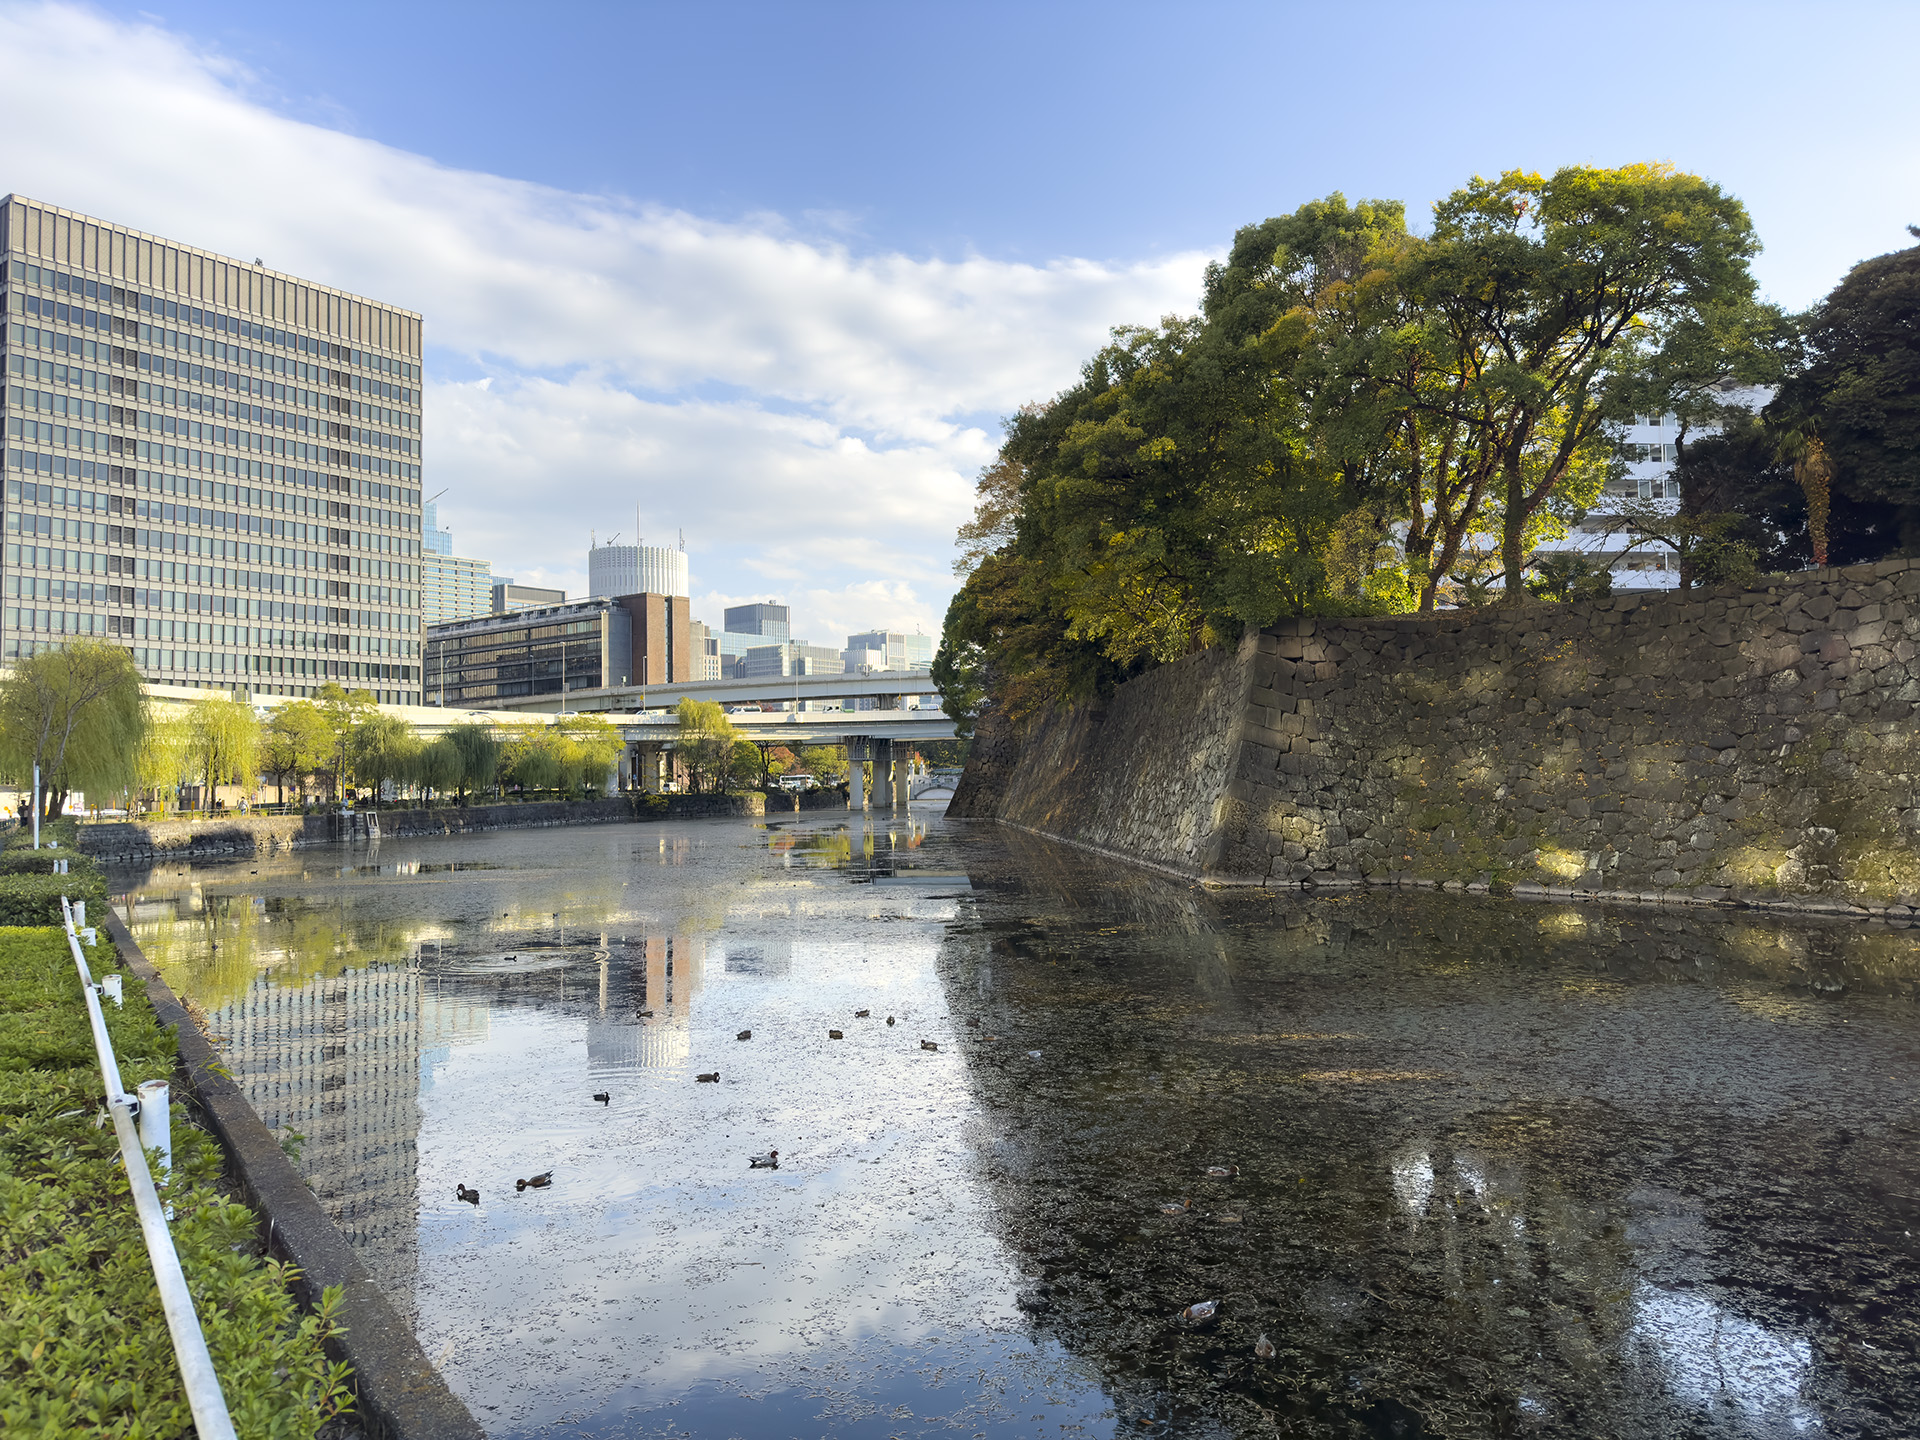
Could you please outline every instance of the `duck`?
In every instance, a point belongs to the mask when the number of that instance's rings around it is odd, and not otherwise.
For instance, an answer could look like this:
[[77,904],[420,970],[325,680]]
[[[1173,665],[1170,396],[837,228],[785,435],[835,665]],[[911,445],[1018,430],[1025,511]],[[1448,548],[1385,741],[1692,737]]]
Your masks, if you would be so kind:
[[1189,1324],[1197,1325],[1211,1321],[1218,1315],[1220,1301],[1214,1300],[1203,1300],[1190,1305],[1181,1312],[1180,1318]]
[[610,1103],[610,1092],[595,1092],[592,1096],[593,1100],[605,1105]]
[[1254,1353],[1257,1359],[1264,1360],[1271,1360],[1276,1353],[1276,1348],[1264,1332],[1259,1335],[1254,1348]]
[[528,1188],[546,1188],[551,1186],[553,1172],[550,1170],[532,1177],[516,1180],[515,1185],[516,1191],[523,1191]]
[[843,1032],[838,1029],[830,1029],[827,1037],[831,1040],[839,1040],[844,1038]]
[[714,1071],[715,1072],[697,1073],[695,1078],[698,1083],[718,1083],[720,1079],[720,1072]]
[[1169,1215],[1177,1215],[1186,1214],[1191,1211],[1191,1198],[1184,1198],[1179,1202],[1168,1202],[1159,1207],[1161,1213]]
[[476,1206],[479,1202],[480,1196],[477,1190],[469,1187],[463,1183],[458,1183],[456,1192],[458,1200]]
[[503,956],[503,961],[510,962],[517,960],[517,953],[512,954],[507,954]]
[[752,1033],[751,1029],[745,1029],[737,1033],[736,1037],[737,1041],[749,1041],[752,1037]]
[[870,1018],[870,1009],[861,1009],[854,1012],[854,1018]]
[[779,1168],[778,1159],[779,1153],[777,1149],[771,1149],[767,1154],[749,1157],[749,1168],[758,1168],[775,1169]]
[[1237,1165],[1215,1165],[1207,1168],[1205,1174],[1210,1178],[1238,1178],[1239,1169]]
[[886,1019],[885,1023],[889,1026],[896,1025],[895,1017],[889,1015]]
[[939,1048],[938,1043],[924,1039],[920,1041],[920,1048],[924,1051],[930,1051],[937,1052]]
[[637,1011],[637,1018],[653,1018],[654,1012],[650,1009],[641,1009]]

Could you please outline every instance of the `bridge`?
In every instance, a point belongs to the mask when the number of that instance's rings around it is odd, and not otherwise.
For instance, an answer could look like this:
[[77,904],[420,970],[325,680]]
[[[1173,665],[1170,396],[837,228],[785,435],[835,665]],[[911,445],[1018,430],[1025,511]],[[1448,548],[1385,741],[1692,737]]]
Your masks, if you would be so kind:
[[[740,737],[764,746],[846,746],[850,767],[851,806],[865,807],[863,762],[873,762],[875,806],[906,803],[913,781],[906,753],[913,743],[956,738],[955,726],[932,698],[928,676],[915,672],[883,672],[854,675],[790,676],[646,686],[618,686],[531,698],[507,708],[477,709],[381,704],[377,708],[406,722],[416,733],[432,738],[457,725],[480,723],[492,728],[551,723],[570,714],[599,714],[621,733],[625,752],[613,784],[658,791],[665,789],[679,729],[674,709],[683,698],[720,703]],[[147,682],[142,688],[163,710],[184,707],[210,696],[242,693]],[[256,694],[245,698],[262,709],[275,708],[294,697]],[[806,706],[783,711],[747,710],[760,704]],[[845,708],[851,700],[874,708]]]

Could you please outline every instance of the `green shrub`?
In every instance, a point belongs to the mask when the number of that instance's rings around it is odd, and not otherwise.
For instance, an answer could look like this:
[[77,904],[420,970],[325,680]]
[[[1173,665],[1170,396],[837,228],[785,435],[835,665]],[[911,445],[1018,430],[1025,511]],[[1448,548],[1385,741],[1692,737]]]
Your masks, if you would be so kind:
[[64,895],[75,901],[84,901],[97,912],[105,903],[106,891],[104,878],[96,871],[84,869],[65,875],[19,874],[0,876],[0,927],[36,927],[62,924],[60,898]]
[[[42,823],[40,831],[41,844],[45,848],[49,841],[56,842],[58,850],[69,851],[77,847],[78,825],[74,818],[62,816]],[[7,835],[4,848],[10,850],[33,849],[33,830],[30,816]]]
[[[0,1072],[65,1069],[94,1070],[97,1061],[78,975],[62,930],[55,928],[0,928]],[[142,990],[130,978],[123,988],[124,1008],[103,1002],[103,1012],[115,1053],[123,1067],[134,1061],[159,1065],[163,1074],[178,1049],[172,1031],[160,1025]],[[96,979],[120,967],[116,950],[104,937],[87,953],[88,964]]]
[[[78,1070],[0,1076],[0,1431],[47,1440],[106,1435],[169,1437],[186,1431],[192,1421],[112,1126],[95,1126],[100,1110],[98,1072]],[[339,1298],[333,1291],[317,1313],[301,1317],[289,1291],[286,1266],[254,1257],[255,1217],[218,1193],[219,1150],[205,1133],[175,1124],[174,1170],[161,1195],[176,1208],[172,1234],[237,1431],[249,1437],[308,1437],[345,1403],[344,1368],[328,1363],[321,1348]],[[126,1084],[166,1074],[168,1065],[122,1063]]]
[[19,874],[51,874],[58,861],[69,861],[69,873],[95,873],[98,869],[98,862],[76,850],[71,850],[63,846],[58,849],[43,849],[19,848],[0,850],[0,876]]

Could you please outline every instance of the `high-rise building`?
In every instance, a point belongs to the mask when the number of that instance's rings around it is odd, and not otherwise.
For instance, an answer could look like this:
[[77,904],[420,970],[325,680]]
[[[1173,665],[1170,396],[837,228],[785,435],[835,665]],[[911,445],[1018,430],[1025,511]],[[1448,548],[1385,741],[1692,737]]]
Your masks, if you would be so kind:
[[695,681],[716,681],[723,678],[723,659],[720,652],[719,642],[705,622],[689,621],[690,680]]
[[769,602],[729,607],[722,612],[726,633],[755,635],[771,640],[790,640],[790,607]]
[[0,273],[5,303],[6,494],[1,652],[10,659],[81,634],[122,643],[150,681],[301,695],[330,680],[390,702],[418,702],[421,677],[422,318],[418,313],[11,194],[0,202]]
[[916,633],[871,631],[849,636],[843,656],[846,673],[860,673],[864,671],[930,671],[933,655],[933,637]]
[[422,616],[426,626],[485,615],[491,612],[493,578],[487,561],[429,551],[422,556]]
[[489,562],[455,555],[451,530],[439,526],[435,501],[425,501],[422,567],[422,615],[426,626],[485,615],[491,612],[493,580]]
[[450,529],[439,527],[436,501],[428,500],[423,505],[423,545],[425,554],[453,555],[453,540]]
[[589,597],[613,597],[642,593],[685,597],[689,595],[688,561],[684,551],[666,547],[638,545],[606,545],[593,547],[589,553]]
[[836,674],[844,672],[844,664],[841,653],[830,648],[813,646],[800,642],[789,641],[771,645],[760,645],[746,650],[740,663],[739,678],[757,679],[779,676]]

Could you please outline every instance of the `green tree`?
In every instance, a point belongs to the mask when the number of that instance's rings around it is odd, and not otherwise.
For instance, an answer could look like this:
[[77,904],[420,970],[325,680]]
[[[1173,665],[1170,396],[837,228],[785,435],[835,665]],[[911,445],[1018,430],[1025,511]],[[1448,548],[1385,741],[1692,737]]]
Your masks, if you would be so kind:
[[396,716],[375,710],[353,728],[352,765],[356,780],[371,787],[377,802],[382,788],[389,783],[399,786],[411,781],[420,743],[410,726]]
[[420,748],[415,760],[414,777],[430,798],[436,794],[443,795],[461,785],[464,778],[464,758],[460,745],[449,735],[443,734]]
[[685,766],[691,788],[696,792],[722,789],[737,735],[719,703],[686,699],[680,701],[675,712],[678,719],[675,751],[681,765]]
[[461,760],[459,801],[464,804],[468,790],[486,790],[494,784],[499,770],[501,755],[500,741],[489,726],[475,722],[468,722],[450,728],[445,735],[460,753]]
[[844,746],[804,747],[799,757],[802,767],[812,774],[819,785],[826,786],[842,783],[848,778],[849,767]]
[[47,819],[59,814],[72,790],[111,795],[134,782],[139,754],[150,723],[139,676],[128,650],[99,642],[78,640],[17,659],[0,686],[0,765],[18,784],[30,783],[34,765],[41,767],[42,813]]
[[191,724],[186,714],[170,714],[154,719],[148,726],[135,756],[135,784],[163,810],[195,772],[194,743]]
[[1666,165],[1639,164],[1613,169],[1571,165],[1548,177],[1513,170],[1492,181],[1478,179],[1436,204],[1433,235],[1411,263],[1407,288],[1448,326],[1447,360],[1461,382],[1440,416],[1464,427],[1466,442],[1498,464],[1495,492],[1501,515],[1501,558],[1508,595],[1523,593],[1534,517],[1631,413],[1647,371],[1716,368],[1710,353],[1719,317],[1748,313],[1755,289],[1748,263],[1759,247],[1743,205],[1714,184]]
[[317,688],[312,698],[315,707],[327,725],[330,739],[327,766],[334,799],[339,799],[351,791],[354,782],[353,765],[355,749],[355,732],[371,716],[377,713],[377,705],[370,691],[362,689],[348,691],[335,683],[329,682]]
[[205,788],[204,809],[217,805],[217,787],[223,784],[236,784],[250,788],[257,778],[261,727],[252,707],[223,696],[211,696],[194,703],[188,715],[188,727],[191,738],[192,773],[198,776]]
[[500,775],[503,782],[516,786],[524,793],[556,789],[567,782],[567,773],[557,736],[550,725],[531,722],[524,722],[507,727],[501,752]]
[[589,714],[573,714],[560,717],[554,725],[568,785],[587,793],[603,790],[618,764],[623,745],[619,732],[604,716]]
[[326,718],[309,700],[297,699],[279,705],[269,714],[262,728],[259,753],[261,770],[276,781],[278,803],[284,804],[286,784],[321,770],[328,765],[332,751],[332,732]]
[[[1787,381],[1766,413],[1783,457],[1795,465],[1807,502],[1816,563],[1824,563],[1831,536],[1837,564],[1876,558],[1893,550],[1920,554],[1920,245],[1861,262],[1801,321],[1806,361]],[[1847,513],[1891,507],[1879,547],[1862,547],[1852,541]]]

